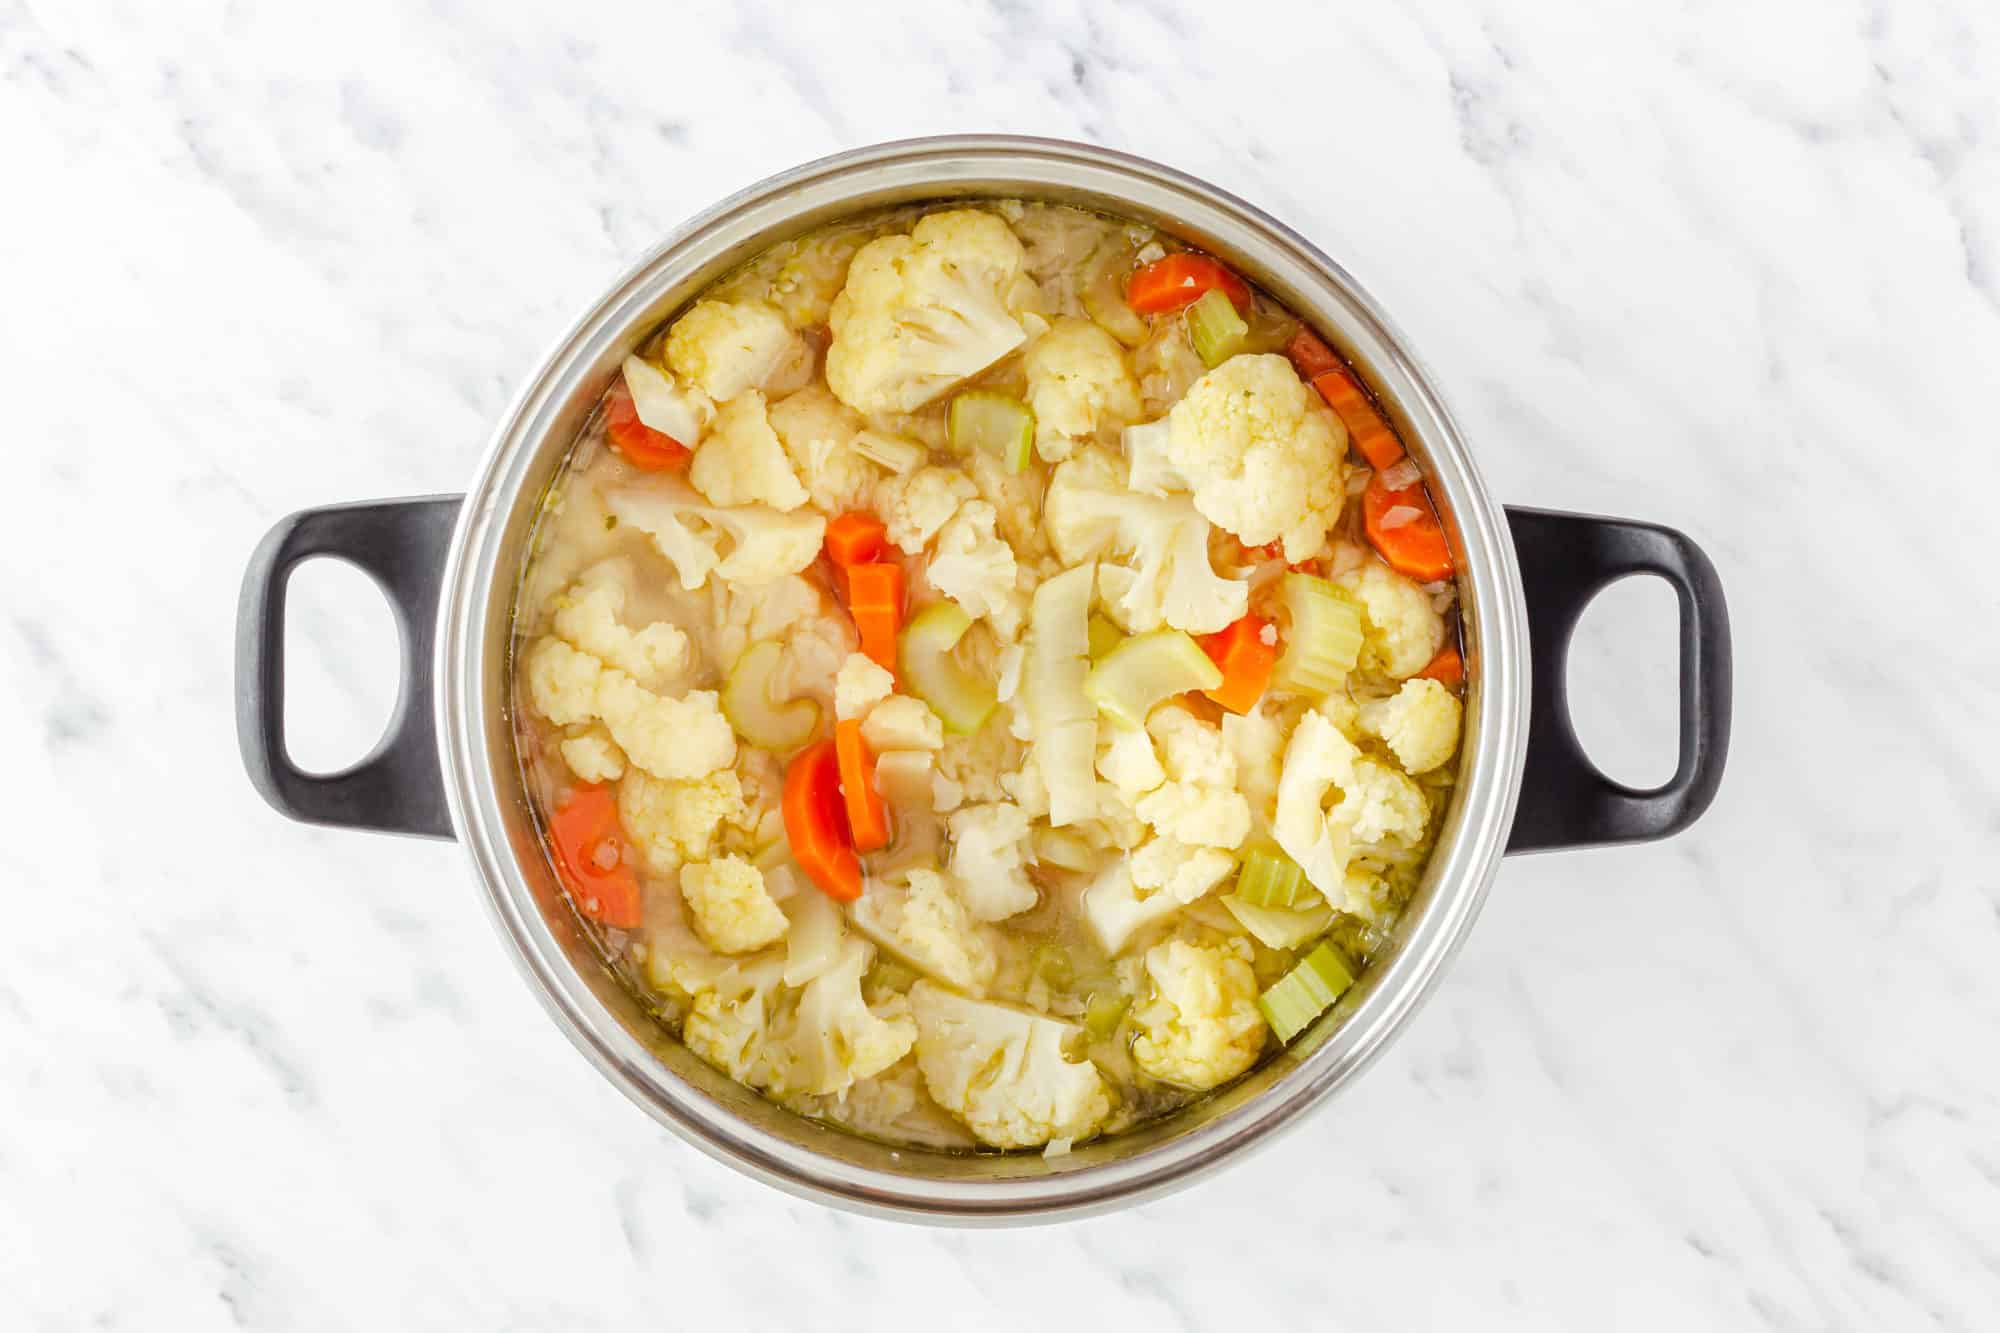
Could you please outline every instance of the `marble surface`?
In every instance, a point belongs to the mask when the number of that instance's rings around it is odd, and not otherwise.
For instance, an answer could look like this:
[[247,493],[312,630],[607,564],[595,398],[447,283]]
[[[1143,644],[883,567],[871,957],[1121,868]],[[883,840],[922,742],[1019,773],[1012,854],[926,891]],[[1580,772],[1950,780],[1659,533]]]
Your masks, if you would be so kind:
[[[1992,1328],[2000,1304],[2000,639],[1990,583],[2000,321],[2000,12],[1983,0],[1549,6],[1506,0],[1275,9],[1184,2],[949,5],[278,3],[0,2],[0,336],[9,508],[0,536],[0,676],[9,702],[0,867],[0,1328],[1020,1327],[1027,1318],[1096,1327]],[[1121,1215],[1050,1229],[971,1235],[855,1220],[772,1194],[679,1145],[583,1066],[540,1012],[485,922],[457,848],[294,827],[252,795],[233,748],[231,639],[237,579],[254,540],[280,514],[318,502],[459,488],[519,375],[610,275],[685,215],[771,171],[861,142],[949,130],[1011,130],[1093,140],[1158,158],[1252,198],[1319,240],[1390,307],[1438,375],[1497,492],[1512,501],[1657,519],[1695,534],[1724,571],[1736,627],[1737,741],[1720,803],[1692,833],[1661,845],[1510,861],[1447,984],[1381,1064],[1291,1138],[1187,1193]],[[1580,724],[1614,773],[1658,777],[1674,730],[1671,597],[1640,584],[1610,594],[1579,645]],[[388,710],[387,616],[354,581],[313,573],[292,634],[306,757],[337,763],[367,746]]]

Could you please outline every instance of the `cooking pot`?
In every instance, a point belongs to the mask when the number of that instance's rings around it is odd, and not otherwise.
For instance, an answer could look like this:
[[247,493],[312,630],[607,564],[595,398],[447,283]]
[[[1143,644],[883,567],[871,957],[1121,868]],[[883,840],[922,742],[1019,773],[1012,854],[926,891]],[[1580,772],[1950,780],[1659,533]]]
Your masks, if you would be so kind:
[[[315,508],[278,523],[252,557],[238,622],[239,738],[253,783],[285,815],[311,822],[460,840],[467,850],[500,934],[558,1026],[596,1068],[656,1119],[709,1155],[792,1193],[862,1212],[939,1221],[996,1222],[1100,1211],[1183,1184],[1265,1142],[1362,1071],[1410,1020],[1469,931],[1503,853],[1658,839],[1689,826],[1713,800],[1723,771],[1730,719],[1730,647],[1724,596],[1712,564],[1687,537],[1656,525],[1500,506],[1412,350],[1350,275],[1299,235],[1241,200],[1176,171],[1096,147],[1027,138],[959,137],[886,144],[831,157],[766,180],[696,217],[618,280],[552,348],[506,414],[465,494]],[[1384,952],[1335,1008],[1264,1066],[1168,1117],[1049,1160],[1038,1154],[952,1154],[885,1145],[791,1114],[715,1071],[662,1030],[603,962],[568,906],[544,854],[515,752],[508,680],[514,597],[542,496],[625,354],[707,285],[771,244],[857,211],[916,201],[1011,196],[1063,201],[1145,221],[1225,260],[1308,321],[1369,381],[1427,474],[1455,555],[1466,643],[1467,701],[1460,775],[1425,875]],[[286,756],[282,652],[286,578],[302,560],[343,558],[374,577],[390,599],[401,629],[401,698],[384,740],[355,767],[331,775],[306,774]],[[1592,596],[1615,579],[1641,573],[1665,578],[1678,592],[1681,702],[1678,770],[1663,787],[1640,792],[1607,779],[1581,753],[1566,706],[1565,655],[1572,628]]]

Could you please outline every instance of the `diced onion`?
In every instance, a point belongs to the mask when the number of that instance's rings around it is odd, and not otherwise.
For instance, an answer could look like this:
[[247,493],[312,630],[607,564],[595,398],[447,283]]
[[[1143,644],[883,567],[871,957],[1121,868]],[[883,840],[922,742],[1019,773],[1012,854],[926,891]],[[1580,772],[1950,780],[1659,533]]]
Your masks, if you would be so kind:
[[1382,472],[1382,485],[1390,491],[1401,491],[1422,481],[1422,471],[1413,459],[1405,457]]
[[1414,507],[1400,505],[1389,508],[1379,520],[1378,526],[1381,531],[1393,531],[1416,521],[1423,516],[1423,511]]

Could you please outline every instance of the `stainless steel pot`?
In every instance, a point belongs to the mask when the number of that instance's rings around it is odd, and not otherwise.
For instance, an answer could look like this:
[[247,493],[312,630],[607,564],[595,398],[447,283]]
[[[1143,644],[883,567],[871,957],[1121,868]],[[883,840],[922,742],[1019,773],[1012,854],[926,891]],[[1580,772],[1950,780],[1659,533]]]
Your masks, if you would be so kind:
[[[1244,202],[1168,168],[1093,147],[1034,139],[977,137],[890,143],[815,162],[752,187],[694,219],[626,274],[555,344],[506,415],[466,495],[311,509],[279,523],[252,558],[239,614],[239,734],[251,778],[275,807],[298,820],[459,839],[468,850],[499,930],[555,1021],[594,1066],[655,1118],[711,1156],[797,1195],[867,1213],[953,1222],[998,1222],[1100,1211],[1184,1184],[1269,1139],[1366,1067],[1412,1017],[1469,930],[1504,852],[1659,838],[1688,826],[1715,796],[1729,730],[1729,636],[1723,595],[1712,565],[1686,537],[1657,526],[1501,507],[1489,492],[1437,391],[1386,318],[1347,273],[1303,238]],[[1143,219],[1225,259],[1310,321],[1370,379],[1429,475],[1455,549],[1468,644],[1469,691],[1462,775],[1425,878],[1386,953],[1331,1013],[1269,1064],[1168,1119],[1048,1161],[1037,1155],[951,1155],[880,1145],[788,1113],[720,1075],[661,1032],[608,973],[575,923],[542,853],[515,758],[507,681],[513,599],[539,499],[626,351],[713,280],[772,243],[860,209],[920,200],[1002,196],[1052,198]],[[396,607],[402,631],[403,689],[396,717],[379,748],[354,768],[332,776],[305,775],[285,755],[282,702],[284,589],[290,569],[315,555],[347,559],[378,579]],[[1604,778],[1580,752],[1566,712],[1564,654],[1581,609],[1607,583],[1634,572],[1662,576],[1677,588],[1681,611],[1681,754],[1676,776],[1656,791],[1632,791]]]

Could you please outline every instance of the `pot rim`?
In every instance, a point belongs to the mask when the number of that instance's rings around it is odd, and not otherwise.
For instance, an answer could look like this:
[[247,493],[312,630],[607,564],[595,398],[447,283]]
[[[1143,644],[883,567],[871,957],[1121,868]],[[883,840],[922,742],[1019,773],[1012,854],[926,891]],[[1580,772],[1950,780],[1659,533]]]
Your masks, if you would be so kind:
[[[1525,760],[1529,668],[1524,597],[1506,522],[1431,380],[1387,317],[1348,272],[1292,229],[1244,201],[1186,174],[1124,153],[1060,140],[982,135],[900,140],[835,154],[764,179],[691,218],[629,268],[550,346],[493,434],[452,536],[443,582],[435,662],[438,737],[452,822],[478,873],[493,920],[551,1017],[598,1071],[663,1125],[711,1157],[797,1196],[872,1216],[951,1223],[1004,1223],[1093,1214],[1171,1190],[1298,1125],[1304,1113],[1374,1062],[1432,993],[1475,919],[1505,848]],[[661,297],[727,248],[756,250],[812,203],[851,198],[856,212],[899,183],[942,197],[977,194],[1034,198],[1075,190],[1100,196],[1109,212],[1174,208],[1175,230],[1245,267],[1362,366],[1423,458],[1453,541],[1470,649],[1464,754],[1454,803],[1391,955],[1374,963],[1352,997],[1278,1058],[1268,1086],[1128,1154],[1086,1152],[1001,1179],[946,1179],[858,1164],[758,1126],[674,1075],[595,998],[541,910],[522,870],[494,769],[494,720],[506,709],[504,660],[519,569],[503,567],[504,529],[540,492],[529,485],[537,459],[569,450],[552,423],[616,347],[650,324]],[[931,1156],[909,1148],[888,1158]]]

